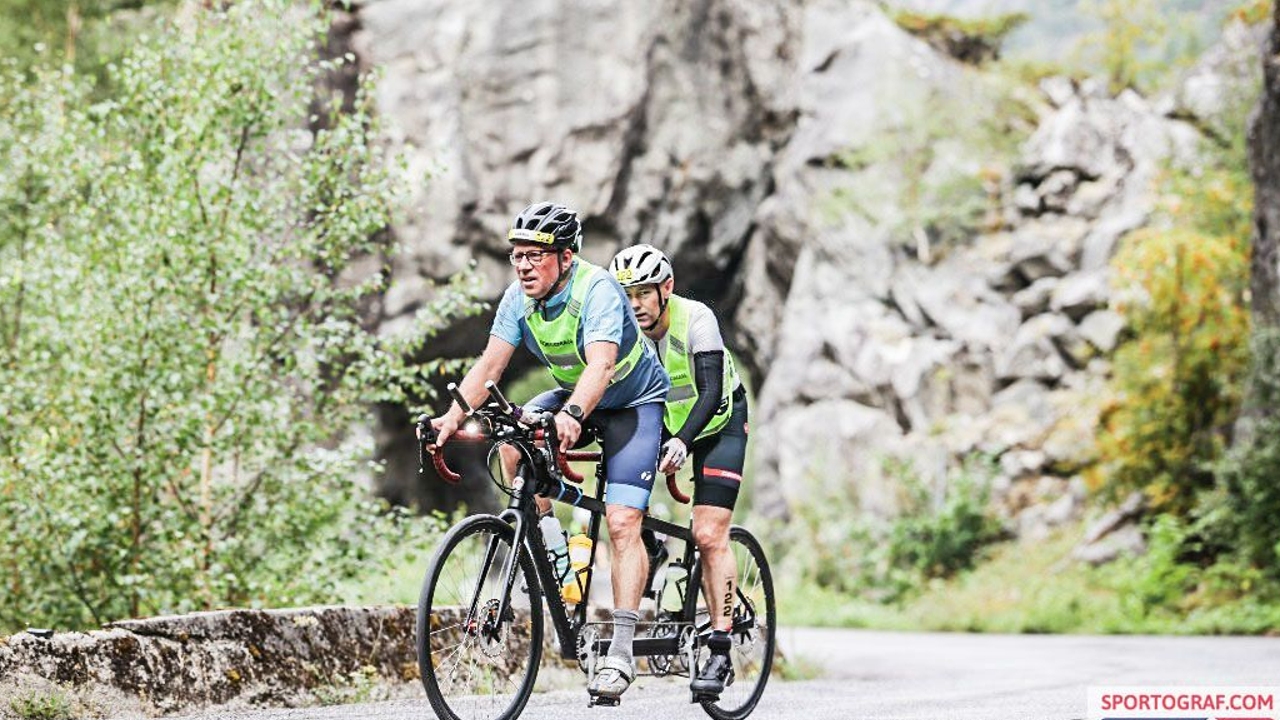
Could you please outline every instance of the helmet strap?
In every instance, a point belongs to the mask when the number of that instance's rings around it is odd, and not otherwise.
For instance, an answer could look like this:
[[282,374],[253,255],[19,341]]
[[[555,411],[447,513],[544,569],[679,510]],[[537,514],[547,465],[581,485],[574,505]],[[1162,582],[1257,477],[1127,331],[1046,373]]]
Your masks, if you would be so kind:
[[642,330],[647,333],[652,331],[660,325],[663,317],[666,312],[669,301],[669,297],[664,297],[661,288],[661,284],[656,284],[654,287],[658,294],[659,300],[659,312],[653,321],[646,327],[642,327]]
[[561,252],[556,252],[556,260],[559,272],[557,279],[543,295],[535,300],[535,306],[545,311],[546,307],[546,302],[562,288],[566,282],[573,264],[570,262],[567,268],[563,262]]

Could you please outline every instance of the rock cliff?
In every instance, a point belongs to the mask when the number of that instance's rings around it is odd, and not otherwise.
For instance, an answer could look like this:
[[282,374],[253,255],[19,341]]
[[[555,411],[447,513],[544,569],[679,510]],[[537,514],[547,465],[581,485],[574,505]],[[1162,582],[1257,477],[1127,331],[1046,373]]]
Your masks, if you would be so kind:
[[[1165,97],[1110,96],[1102,84],[1051,78],[1030,89],[947,57],[895,26],[873,2],[733,0],[639,3],[605,0],[457,3],[440,0],[374,0],[361,6],[349,42],[365,66],[382,68],[377,106],[396,129],[388,140],[407,151],[413,168],[433,174],[416,192],[414,212],[394,233],[402,247],[381,313],[384,328],[395,329],[431,293],[429,284],[476,262],[488,298],[496,299],[509,278],[503,238],[508,218],[531,199],[554,198],[578,207],[586,219],[586,257],[604,263],[624,244],[652,241],[674,257],[678,290],[711,304],[753,379],[754,509],[780,515],[819,492],[849,492],[869,512],[893,512],[895,490],[884,457],[906,458],[924,478],[940,482],[956,459],[977,450],[999,460],[998,494],[1015,523],[1030,533],[1078,513],[1082,487],[1070,479],[1091,457],[1098,398],[1124,323],[1109,307],[1108,261],[1122,235],[1150,221],[1156,179],[1166,163],[1194,164],[1200,141],[1224,131],[1218,122],[1231,88],[1257,82],[1257,33],[1238,27]],[[462,327],[435,353],[476,353],[484,341],[487,317]],[[383,447],[403,447],[405,435],[391,417]],[[402,487],[387,490],[398,497],[431,497]]]

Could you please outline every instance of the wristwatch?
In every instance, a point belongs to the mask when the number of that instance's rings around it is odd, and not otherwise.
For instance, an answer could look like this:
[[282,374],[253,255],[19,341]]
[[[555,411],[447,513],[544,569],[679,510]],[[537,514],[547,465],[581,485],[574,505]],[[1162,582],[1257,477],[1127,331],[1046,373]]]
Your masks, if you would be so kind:
[[563,409],[563,411],[576,421],[581,424],[584,418],[584,414],[583,410],[579,405],[573,404],[566,404]]

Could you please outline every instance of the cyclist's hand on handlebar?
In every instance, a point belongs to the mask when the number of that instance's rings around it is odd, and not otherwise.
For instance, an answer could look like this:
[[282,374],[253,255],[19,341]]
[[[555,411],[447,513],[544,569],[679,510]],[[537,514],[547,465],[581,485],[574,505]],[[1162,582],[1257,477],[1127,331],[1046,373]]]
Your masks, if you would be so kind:
[[559,448],[560,452],[566,452],[572,448],[579,438],[582,431],[582,427],[580,423],[565,412],[561,411],[556,414],[554,418],[556,426],[556,432],[559,439]]
[[662,451],[661,460],[659,464],[659,472],[665,474],[673,473],[679,470],[685,461],[687,454],[687,449],[683,441],[677,438],[672,438],[664,444]]
[[451,436],[456,432],[460,423],[451,413],[441,417],[431,419],[432,429],[436,432],[437,436],[434,444],[427,446],[427,450],[434,453],[436,449],[442,447]]

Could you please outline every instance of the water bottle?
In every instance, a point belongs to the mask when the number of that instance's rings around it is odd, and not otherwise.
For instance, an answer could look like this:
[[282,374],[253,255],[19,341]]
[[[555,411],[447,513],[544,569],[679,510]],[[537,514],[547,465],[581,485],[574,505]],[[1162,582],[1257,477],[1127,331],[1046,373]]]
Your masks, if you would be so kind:
[[592,540],[586,534],[576,534],[568,540],[568,555],[571,571],[563,583],[561,594],[566,603],[575,604],[581,602],[583,589],[587,580],[587,568],[590,562],[592,550]]
[[660,606],[662,610],[672,613],[678,613],[683,609],[688,581],[688,571],[683,565],[677,562],[673,562],[668,565],[665,577],[664,584],[660,600]]
[[539,519],[539,526],[549,558],[552,563],[557,582],[563,582],[568,574],[569,562],[569,555],[564,532],[559,521],[553,513]]
[[657,600],[660,596],[661,591],[664,587],[667,568],[666,564],[656,566],[657,568],[653,575],[653,580],[646,596]]
[[576,529],[578,533],[586,533],[592,518],[591,512],[585,508],[581,507],[576,507],[572,513],[572,527]]

